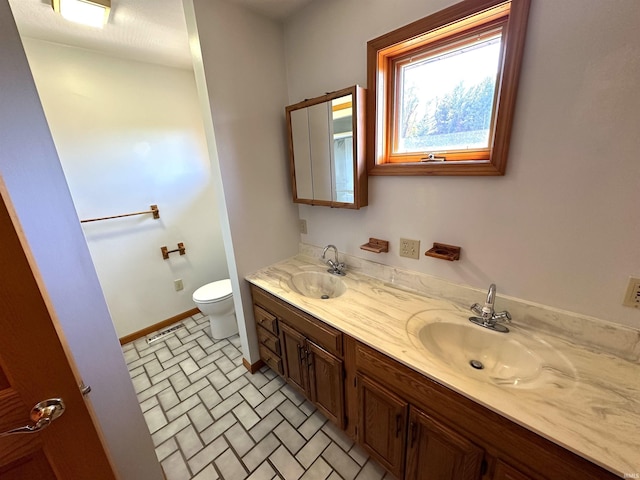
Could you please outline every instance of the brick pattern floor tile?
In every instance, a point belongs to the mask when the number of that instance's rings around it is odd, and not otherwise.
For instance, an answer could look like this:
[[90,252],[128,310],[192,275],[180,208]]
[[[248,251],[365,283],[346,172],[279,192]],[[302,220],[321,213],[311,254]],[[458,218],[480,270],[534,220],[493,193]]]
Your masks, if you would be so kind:
[[207,318],[198,314],[181,321],[184,327],[148,345],[146,336],[122,347],[136,393],[156,449],[156,453],[168,480],[301,480],[394,480],[367,453],[324,417],[315,407],[274,372],[266,367],[252,375],[243,367],[239,336],[215,341],[210,338]]

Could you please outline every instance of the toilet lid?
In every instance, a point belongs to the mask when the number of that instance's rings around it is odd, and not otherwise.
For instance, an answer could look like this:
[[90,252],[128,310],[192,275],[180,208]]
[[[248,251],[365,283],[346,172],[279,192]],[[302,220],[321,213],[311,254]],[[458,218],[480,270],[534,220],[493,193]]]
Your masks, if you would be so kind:
[[195,302],[208,303],[220,301],[231,296],[232,292],[231,282],[229,278],[204,285],[196,290],[193,295],[193,299]]

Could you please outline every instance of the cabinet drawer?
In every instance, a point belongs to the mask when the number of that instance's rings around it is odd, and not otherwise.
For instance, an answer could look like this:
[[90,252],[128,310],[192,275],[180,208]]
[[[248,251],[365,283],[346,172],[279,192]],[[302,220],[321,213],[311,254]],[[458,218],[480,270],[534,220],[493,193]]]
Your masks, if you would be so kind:
[[277,318],[273,315],[262,308],[254,304],[254,313],[255,319],[257,324],[261,326],[268,331],[269,331],[276,335],[278,334]]
[[260,344],[265,346],[277,355],[281,355],[281,351],[280,342],[279,338],[269,331],[259,325],[257,329],[257,333],[258,339]]
[[289,304],[256,286],[252,285],[251,290],[254,303],[256,322],[277,334],[277,323],[274,331],[258,320],[265,317],[262,312],[269,318],[277,317],[279,321],[284,321],[289,325],[312,340],[331,354],[342,357],[343,353],[343,334],[338,330]]
[[260,343],[259,347],[260,357],[268,366],[282,376],[284,374],[282,362],[280,358],[274,353],[266,347]]
[[282,320],[289,325],[312,340],[328,352],[342,358],[343,333],[316,319],[306,315],[302,312],[290,310],[286,316],[282,315]]

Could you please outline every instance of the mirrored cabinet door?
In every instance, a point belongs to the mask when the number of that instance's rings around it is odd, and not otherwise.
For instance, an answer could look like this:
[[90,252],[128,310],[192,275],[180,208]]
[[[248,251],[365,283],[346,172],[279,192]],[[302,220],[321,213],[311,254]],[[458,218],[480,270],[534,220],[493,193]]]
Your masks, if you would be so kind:
[[291,112],[289,120],[290,136],[298,140],[289,146],[294,149],[291,153],[294,162],[292,166],[296,173],[297,181],[297,194],[303,198],[313,198],[313,190],[311,164],[311,156],[308,120],[308,114],[307,109],[299,109]]
[[365,90],[357,85],[336,92],[304,101],[286,108],[286,113],[289,137],[291,173],[293,196],[294,202],[338,208],[360,208],[367,205],[367,183],[364,146]]
[[313,199],[331,202],[332,198],[331,180],[332,174],[332,166],[329,160],[331,156],[331,144],[330,113],[328,110],[329,103],[323,103],[307,107],[310,144],[311,170],[313,190]]

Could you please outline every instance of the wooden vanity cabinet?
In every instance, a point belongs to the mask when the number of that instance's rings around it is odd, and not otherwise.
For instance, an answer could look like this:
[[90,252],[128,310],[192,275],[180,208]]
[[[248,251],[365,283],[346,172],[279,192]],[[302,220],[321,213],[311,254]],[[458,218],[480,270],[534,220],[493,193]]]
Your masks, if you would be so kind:
[[[399,444],[386,449],[405,448],[404,478],[414,480],[582,480],[586,479],[613,480],[616,476],[465,397],[454,392],[375,350],[358,342],[354,342],[355,352],[345,352],[348,358],[354,358],[358,391],[367,390],[387,393],[383,398],[391,399],[399,405],[404,402],[408,405],[409,415],[406,438],[395,438],[387,432],[386,438]],[[363,423],[372,422],[376,414],[368,411],[360,399],[359,413],[361,417],[357,434],[358,441],[385,467],[390,468],[379,453],[370,447],[371,432],[361,433]],[[367,379],[363,387],[359,385],[363,377]],[[402,470],[397,467],[394,474]]]
[[259,347],[260,357],[263,362],[280,375],[284,375],[284,370],[281,353],[281,344],[279,336],[279,327],[278,318],[258,303],[254,303],[254,317],[256,321],[256,331],[259,343]]
[[[344,429],[346,424],[345,415],[343,344],[343,333],[327,325],[252,285],[252,291],[261,359],[285,378],[290,385],[313,402],[320,411],[340,428]],[[273,341],[271,334],[277,329],[278,333],[278,355],[276,360],[279,370],[273,367],[275,350],[269,347]],[[264,321],[264,311],[277,321],[276,329],[268,328],[270,336],[265,338],[262,329],[274,322]]]
[[411,407],[410,412],[407,443],[406,470],[405,479],[412,480],[452,479],[461,480],[478,480],[483,472],[484,450],[475,445],[464,436],[432,418],[428,415],[415,407]]
[[358,441],[373,457],[391,473],[397,477],[409,480],[430,480],[435,479],[478,480],[482,473],[484,451],[458,433],[411,405],[405,400],[364,375],[357,374],[357,383],[360,414],[358,432]]
[[307,395],[307,378],[308,374],[307,361],[305,350],[306,338],[294,329],[283,323],[282,328],[281,336],[284,353],[284,365],[285,377],[290,384],[301,393]]
[[328,352],[293,328],[283,322],[281,326],[281,337],[284,348],[285,368],[285,377],[290,384],[314,403],[323,414],[341,428],[345,428],[343,369],[343,361]]
[[385,468],[398,479],[415,480],[614,480],[618,477],[573,453],[438,383],[374,349],[361,343],[261,289],[251,285],[261,359],[316,405],[318,409],[359,443]]
[[310,359],[308,363],[309,373],[309,395],[311,400],[316,406],[321,411],[335,424],[344,430],[346,421],[345,414],[344,387],[344,372],[343,361],[325,351],[319,346],[308,340],[307,342],[309,355]]
[[403,478],[406,440],[406,430],[409,407],[408,402],[363,375],[357,374],[356,381],[358,392],[359,413],[358,434],[359,443],[387,470],[398,478]]

